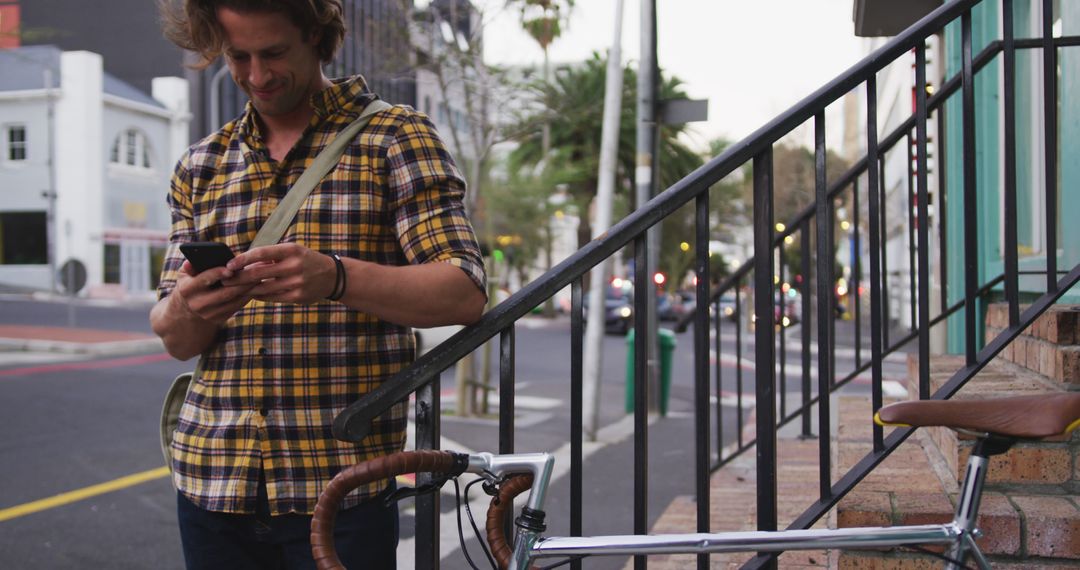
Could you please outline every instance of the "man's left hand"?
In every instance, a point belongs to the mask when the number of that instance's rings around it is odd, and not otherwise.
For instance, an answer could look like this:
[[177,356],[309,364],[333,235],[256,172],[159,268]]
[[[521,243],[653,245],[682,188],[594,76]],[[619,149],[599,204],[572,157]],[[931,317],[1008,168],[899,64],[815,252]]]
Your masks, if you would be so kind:
[[322,301],[333,292],[336,283],[337,271],[335,262],[331,257],[294,243],[285,243],[251,249],[229,261],[228,266],[235,276],[222,282],[225,286],[240,285],[254,285],[249,294],[260,301],[307,305]]

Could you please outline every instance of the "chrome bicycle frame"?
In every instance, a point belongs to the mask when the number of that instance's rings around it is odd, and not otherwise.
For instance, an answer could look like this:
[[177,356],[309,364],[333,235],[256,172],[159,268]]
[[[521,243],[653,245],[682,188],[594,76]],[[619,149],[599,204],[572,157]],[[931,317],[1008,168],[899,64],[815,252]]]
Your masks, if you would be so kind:
[[[510,566],[511,570],[526,570],[534,559],[594,555],[698,554],[746,552],[775,552],[809,550],[879,548],[937,544],[948,545],[947,556],[961,563],[969,553],[981,569],[989,569],[990,565],[975,543],[980,534],[975,525],[989,459],[974,452],[970,459],[953,521],[945,524],[928,525],[831,529],[640,535],[618,535],[583,537],[542,537],[540,532],[516,525]],[[553,455],[545,453],[502,455],[482,454],[470,455],[468,472],[490,477],[525,472],[533,473],[534,481],[527,499],[527,507],[541,512],[554,462]],[[952,570],[963,567],[951,562],[945,567]]]

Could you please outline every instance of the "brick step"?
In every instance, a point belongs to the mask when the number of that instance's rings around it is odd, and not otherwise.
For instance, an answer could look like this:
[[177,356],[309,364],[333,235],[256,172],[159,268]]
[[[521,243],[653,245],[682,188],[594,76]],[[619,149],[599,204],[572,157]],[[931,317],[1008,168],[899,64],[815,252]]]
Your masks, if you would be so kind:
[[[1018,444],[1005,454],[992,458],[987,481],[989,485],[1027,485],[1045,488],[1031,490],[1045,493],[1080,492],[1080,465],[1074,461],[1080,442],[1071,443],[1069,438],[1059,437],[1036,442]],[[1044,393],[1063,390],[1061,386],[1023,367],[995,359],[972,379],[955,395],[953,399],[981,399],[1005,396]],[[957,482],[962,479],[968,458],[975,441],[973,437],[947,428],[927,428],[923,430],[939,451],[949,471]],[[933,393],[946,382],[954,371],[964,365],[963,356],[937,356],[932,359],[930,389]],[[917,369],[916,356],[909,358],[909,378],[914,378]],[[909,381],[909,394],[912,399],[917,398],[917,385]]]
[[[1015,341],[1006,346],[998,357],[1037,373],[1057,383],[1063,388],[1075,390],[1080,389],[1080,305],[1054,305],[1023,331]],[[985,339],[988,343],[1008,327],[1008,306],[1000,303],[989,306],[986,319]]]
[[[1064,492],[1060,486],[999,484],[984,492],[979,522],[984,534],[978,543],[997,568],[1080,567],[1080,506],[1075,495]],[[945,461],[928,429],[919,431],[884,461],[837,505],[836,527],[940,523],[951,520],[959,487],[955,469]],[[842,397],[839,402],[840,426],[865,426],[839,430],[837,470],[847,470],[872,448],[872,430],[865,421],[871,407],[864,397]],[[836,568],[887,568],[891,570],[940,567],[940,561],[930,555],[905,552],[862,552],[847,551],[836,554]],[[1012,458],[1022,471],[1031,459],[1029,452]]]
[[[715,532],[756,530],[756,456],[751,452],[739,456],[710,477],[710,529]],[[778,520],[780,529],[785,527],[806,509],[819,492],[818,483],[818,439],[780,438],[777,443],[778,479]],[[696,532],[696,502],[694,496],[679,496],[669,505],[650,529],[650,534]],[[779,567],[787,569],[824,569],[830,567],[830,557],[827,551],[784,552],[779,558]],[[680,570],[696,567],[696,557],[692,555],[656,555],[648,558],[650,570]],[[751,553],[710,555],[710,568],[736,569],[753,557]],[[820,521],[812,528],[826,528],[826,521]],[[634,565],[629,561],[624,568],[630,570]],[[754,437],[751,427],[746,437]]]

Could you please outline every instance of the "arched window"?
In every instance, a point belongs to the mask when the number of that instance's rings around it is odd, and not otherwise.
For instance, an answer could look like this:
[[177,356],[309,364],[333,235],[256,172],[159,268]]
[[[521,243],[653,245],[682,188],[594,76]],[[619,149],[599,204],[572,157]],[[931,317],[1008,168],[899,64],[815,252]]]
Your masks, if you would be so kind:
[[127,129],[119,134],[114,140],[110,153],[110,163],[143,169],[148,169],[152,168],[149,144],[145,135],[137,129]]

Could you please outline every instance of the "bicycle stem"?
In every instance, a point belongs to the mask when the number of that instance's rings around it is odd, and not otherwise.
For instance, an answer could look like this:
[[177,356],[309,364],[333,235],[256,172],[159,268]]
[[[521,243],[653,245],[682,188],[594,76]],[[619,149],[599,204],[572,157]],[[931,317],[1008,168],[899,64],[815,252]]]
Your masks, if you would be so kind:
[[[493,475],[497,477],[519,473],[532,473],[533,481],[524,511],[531,511],[542,519],[543,515],[543,506],[554,463],[554,456],[549,453],[542,453],[495,455],[485,452],[469,455],[468,472],[489,477]],[[509,567],[513,569],[526,568],[531,558],[530,553],[543,529],[528,528],[531,525],[523,524],[519,521],[514,535],[511,560]]]

